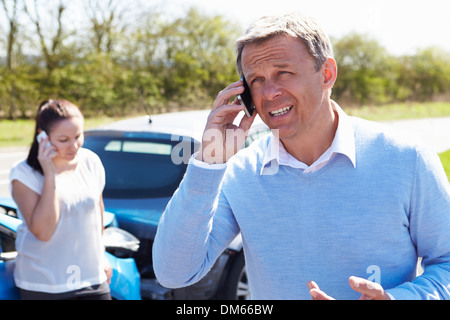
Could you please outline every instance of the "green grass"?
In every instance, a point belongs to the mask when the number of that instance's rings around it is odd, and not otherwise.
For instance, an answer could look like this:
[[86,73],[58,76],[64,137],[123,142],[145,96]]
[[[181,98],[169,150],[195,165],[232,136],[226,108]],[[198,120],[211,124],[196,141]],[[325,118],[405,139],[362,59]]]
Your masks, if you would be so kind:
[[381,106],[363,106],[359,108],[355,108],[342,106],[347,114],[375,121],[401,120],[404,119],[414,119],[436,117],[450,117],[450,102],[424,102],[422,103],[405,103],[389,104]]
[[[8,120],[0,120],[0,148],[7,147],[27,146],[31,144],[35,127],[35,123],[34,120],[29,120],[19,119],[14,121]],[[85,129],[92,128],[118,120],[123,118],[100,117],[102,118],[89,118],[85,120]]]
[[450,182],[450,150],[447,151],[443,153],[439,154],[441,161],[444,167],[444,169],[449,180]]
[[7,120],[0,120],[0,147],[4,147],[23,146],[30,144],[31,140],[33,136],[34,128],[34,121],[28,120],[17,120],[13,121]]

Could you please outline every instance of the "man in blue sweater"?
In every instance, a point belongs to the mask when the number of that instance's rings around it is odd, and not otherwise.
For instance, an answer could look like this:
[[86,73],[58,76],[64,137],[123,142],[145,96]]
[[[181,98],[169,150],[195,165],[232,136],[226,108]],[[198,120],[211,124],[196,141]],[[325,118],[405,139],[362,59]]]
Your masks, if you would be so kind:
[[[237,68],[249,84],[257,113],[273,132],[240,152],[236,141],[242,141],[256,116],[242,118],[238,126],[232,123],[243,108],[234,97],[244,91],[242,80],[232,84],[218,94],[206,125],[201,151],[192,158],[185,176],[162,216],[154,244],[154,270],[159,281],[166,287],[181,287],[195,283],[209,271],[217,258],[236,236],[241,232],[251,295],[255,299],[450,299],[450,187],[439,159],[435,153],[395,138],[371,122],[347,116],[329,96],[337,76],[337,68],[330,41],[313,20],[293,14],[259,19],[237,42]],[[418,257],[422,257],[423,275],[415,277]]]

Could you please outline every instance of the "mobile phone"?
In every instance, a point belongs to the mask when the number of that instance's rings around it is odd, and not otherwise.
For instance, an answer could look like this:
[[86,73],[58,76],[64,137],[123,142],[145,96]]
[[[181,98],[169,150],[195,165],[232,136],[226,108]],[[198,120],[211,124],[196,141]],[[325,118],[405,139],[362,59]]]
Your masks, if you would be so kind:
[[[44,131],[40,131],[42,132],[38,134],[36,138],[39,144],[40,143],[48,136],[46,132]],[[45,147],[48,148],[52,147],[51,143],[49,142],[51,141],[47,141],[47,143]]]
[[250,90],[244,76],[242,76],[241,79],[243,81],[244,91],[243,93],[237,96],[238,100],[239,100],[240,104],[244,106],[244,111],[247,116],[250,117],[252,116],[254,111],[255,111],[255,106],[253,100],[251,96]]

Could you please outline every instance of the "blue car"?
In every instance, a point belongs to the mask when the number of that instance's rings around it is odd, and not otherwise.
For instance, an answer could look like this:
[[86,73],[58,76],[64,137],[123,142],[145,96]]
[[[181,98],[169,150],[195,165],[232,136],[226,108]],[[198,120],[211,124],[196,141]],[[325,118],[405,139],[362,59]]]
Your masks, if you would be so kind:
[[[207,276],[199,282],[189,287],[173,290],[162,287],[156,280],[152,265],[152,247],[159,220],[168,202],[184,176],[190,156],[198,150],[209,112],[208,110],[200,110],[156,115],[151,117],[141,117],[119,121],[103,127],[86,131],[84,147],[90,149],[100,156],[106,171],[106,185],[103,196],[106,210],[114,213],[121,228],[131,233],[140,240],[140,248],[135,257],[141,277],[142,297],[150,299],[194,299],[198,300],[218,298],[223,299],[246,299],[250,297],[245,270],[241,236],[237,237],[230,246],[221,256]],[[246,146],[269,131],[266,125],[257,117],[245,143]]]
[[[110,286],[112,298],[118,300],[140,300],[140,275],[138,271],[134,260],[131,256],[139,249],[139,243],[138,239],[123,230],[117,228],[117,222],[114,215],[108,212],[104,212],[104,224],[105,228],[103,236],[106,251],[105,254],[113,270]],[[14,300],[19,299],[19,293],[14,283],[13,275],[17,253],[15,250],[15,241],[17,229],[22,222],[17,217],[17,207],[14,201],[10,198],[0,198],[0,300]]]

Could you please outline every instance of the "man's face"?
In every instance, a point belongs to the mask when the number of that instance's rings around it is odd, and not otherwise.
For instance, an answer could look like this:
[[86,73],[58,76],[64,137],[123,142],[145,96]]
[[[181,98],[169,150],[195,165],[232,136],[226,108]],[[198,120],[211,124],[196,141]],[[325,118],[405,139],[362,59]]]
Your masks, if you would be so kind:
[[325,103],[328,97],[328,85],[324,85],[325,79],[324,66],[321,70],[316,71],[313,59],[304,45],[297,39],[287,36],[277,36],[261,43],[249,44],[244,47],[242,54],[243,73],[249,85],[256,109],[262,120],[272,129],[279,129],[280,139],[303,138],[315,126],[320,125],[320,118],[326,116]]

